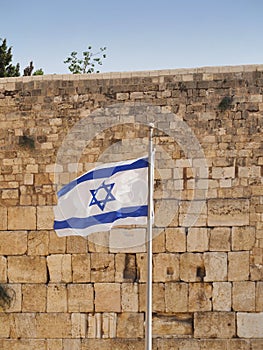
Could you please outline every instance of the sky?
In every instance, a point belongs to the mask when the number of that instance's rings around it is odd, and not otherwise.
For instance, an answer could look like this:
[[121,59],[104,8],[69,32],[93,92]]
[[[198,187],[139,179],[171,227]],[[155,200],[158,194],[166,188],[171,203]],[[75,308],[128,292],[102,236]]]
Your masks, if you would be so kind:
[[45,74],[61,74],[70,73],[64,61],[72,51],[77,51],[80,58],[89,45],[95,53],[102,47],[107,46],[107,57],[100,68],[100,72],[117,72],[185,68],[263,63],[263,0],[131,0],[72,0],[0,0],[0,38],[6,38],[8,46],[12,46],[13,64],[19,62],[21,67],[21,74],[32,59],[35,69],[43,68]]

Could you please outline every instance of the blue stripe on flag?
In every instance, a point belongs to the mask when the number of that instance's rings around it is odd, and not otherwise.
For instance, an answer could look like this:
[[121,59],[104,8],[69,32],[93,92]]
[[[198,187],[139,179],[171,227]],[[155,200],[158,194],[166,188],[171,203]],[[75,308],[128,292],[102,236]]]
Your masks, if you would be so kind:
[[59,190],[57,194],[59,199],[59,197],[61,197],[67,193],[80,183],[90,180],[109,177],[119,172],[136,169],[148,167],[148,157],[144,158],[142,158],[137,160],[133,163],[129,164],[125,164],[117,166],[110,167],[98,169],[96,169],[85,174],[74,180]]
[[84,218],[77,218],[73,217],[63,221],[54,221],[54,229],[56,230],[69,228],[76,229],[84,229],[93,226],[101,224],[105,224],[114,222],[119,219],[122,219],[130,217],[142,217],[147,216],[148,212],[148,205],[132,207],[121,208],[120,210],[106,213],[104,214],[100,214]]

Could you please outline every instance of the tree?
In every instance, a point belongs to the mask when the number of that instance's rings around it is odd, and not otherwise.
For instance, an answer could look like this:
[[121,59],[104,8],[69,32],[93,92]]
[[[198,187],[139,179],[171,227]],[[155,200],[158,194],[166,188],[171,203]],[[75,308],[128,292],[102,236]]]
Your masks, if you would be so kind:
[[44,75],[44,72],[42,68],[38,69],[33,73],[33,76],[42,75]]
[[69,65],[68,68],[69,69],[71,73],[75,74],[94,73],[94,72],[99,73],[99,70],[95,70],[96,65],[102,65],[102,60],[106,58],[106,54],[102,52],[106,51],[106,47],[101,48],[99,49],[101,50],[96,53],[91,52],[92,48],[93,47],[89,46],[87,51],[83,51],[83,56],[84,57],[80,58],[77,57],[78,53],[75,51],[71,52],[71,56],[67,57],[64,63]]
[[0,46],[0,77],[15,77],[20,75],[20,66],[18,63],[15,65],[12,64],[12,47],[7,47],[7,44],[6,39],[0,39],[3,42]]

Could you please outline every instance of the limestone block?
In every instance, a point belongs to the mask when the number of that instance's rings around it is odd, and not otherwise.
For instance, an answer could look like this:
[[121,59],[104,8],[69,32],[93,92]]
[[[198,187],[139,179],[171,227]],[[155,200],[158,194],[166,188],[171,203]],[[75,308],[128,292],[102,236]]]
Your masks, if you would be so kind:
[[88,237],[88,248],[89,252],[101,252],[108,253],[109,251],[109,233],[107,232],[95,232],[97,233],[90,234]]
[[47,288],[47,312],[67,312],[67,290],[66,285],[60,284],[49,284]]
[[211,229],[210,233],[209,250],[212,251],[230,251],[230,242],[231,238],[230,233],[230,228],[226,227],[216,227]]
[[232,250],[236,251],[245,250],[250,250],[254,247],[255,243],[255,228],[253,227],[246,226],[244,227],[233,227],[232,230]]
[[0,301],[0,310],[2,309],[3,311],[7,313],[16,312],[21,312],[22,297],[21,290],[21,284],[3,284],[1,285],[7,295],[9,300],[8,299],[7,303],[3,303],[1,299]]
[[13,321],[11,325],[11,338],[22,338],[26,339],[31,338],[41,338],[37,336],[36,325],[36,314],[30,313],[23,314],[19,313],[14,313],[13,316]]
[[216,311],[231,311],[232,304],[231,299],[232,301],[232,284],[229,282],[214,282],[213,284],[212,297],[213,310]]
[[192,315],[188,314],[181,314],[170,316],[162,315],[158,315],[153,316],[153,324],[152,328],[153,334],[154,337],[181,336],[192,335],[193,330],[192,327]]
[[208,250],[209,240],[209,232],[207,228],[190,228],[187,235],[187,251],[190,252],[203,252]]
[[3,255],[22,255],[26,253],[27,249],[27,232],[25,231],[0,231],[0,254]]
[[263,282],[257,282],[256,287],[256,311],[259,312],[263,312]]
[[144,315],[141,313],[122,313],[118,315],[117,324],[117,338],[143,338],[144,336]]
[[153,281],[156,282],[162,282],[175,281],[179,280],[179,254],[167,253],[161,253],[157,254],[154,254],[153,259]]
[[[164,313],[165,311],[165,284],[163,283],[153,283],[152,288],[152,309],[154,313]],[[146,310],[146,284],[139,284],[139,312],[145,312]]]
[[[46,341],[42,339],[4,339],[2,345],[0,340],[1,350],[36,350],[34,349],[41,350],[51,350],[51,348],[46,348]],[[62,348],[59,348],[53,347],[52,350],[62,350]]]
[[88,250],[88,243],[86,238],[85,237],[77,236],[68,236],[67,239],[67,243],[66,252],[68,253],[75,254],[73,253],[80,254],[86,254]]
[[229,252],[228,255],[228,280],[231,281],[244,281],[249,279],[249,252]]
[[49,254],[49,231],[30,231],[28,235],[28,255],[43,255],[45,256]]
[[66,252],[66,238],[68,237],[58,237],[56,233],[54,231],[50,231],[49,234],[49,254],[61,254]]
[[78,283],[83,282],[90,282],[91,278],[90,273],[90,254],[88,253],[86,254],[73,254],[72,257],[72,265],[73,281]]
[[238,313],[237,314],[237,335],[242,338],[262,338],[263,336],[263,329],[262,325],[263,323],[263,313],[246,313],[240,312]]
[[121,286],[121,307],[123,312],[138,312],[138,284],[136,283],[123,283]]
[[120,284],[118,283],[96,283],[94,284],[95,292],[95,311],[98,312],[120,312],[121,310],[121,295]]
[[38,206],[37,209],[37,229],[40,230],[49,230],[53,229],[54,221],[54,217],[53,206]]
[[171,313],[187,312],[188,310],[188,284],[184,283],[166,283],[165,286],[165,300],[166,312]]
[[9,207],[8,210],[8,229],[11,230],[35,230],[36,228],[36,208],[31,206],[20,206],[18,207]]
[[68,287],[68,311],[71,312],[93,312],[94,306],[93,286],[90,284],[69,284]]
[[88,314],[88,318],[87,321],[88,325],[87,330],[87,337],[90,338],[101,338],[102,334],[102,314],[100,313],[97,313],[93,314]]
[[0,230],[6,230],[7,228],[7,208],[5,207],[0,206]]
[[110,231],[109,244],[109,248],[111,253],[134,253],[145,252],[146,250],[145,242],[146,242],[146,229],[127,229],[123,228],[121,229],[114,229]]
[[65,283],[72,282],[72,272],[71,255],[67,254],[58,254],[54,255],[51,255],[47,257],[47,262],[50,278],[50,282],[63,282]]
[[0,283],[5,283],[7,280],[7,259],[5,257],[1,256],[0,257]]
[[235,327],[236,329],[235,318],[235,313],[231,312],[197,312],[194,316],[194,337],[197,338],[228,338],[226,339],[232,338],[236,336],[236,332]]
[[167,228],[165,229],[166,239],[166,248],[168,252],[185,252],[186,250],[186,236],[185,229],[183,228]]
[[212,309],[212,305],[211,301],[212,297],[212,285],[208,283],[190,283],[189,288],[189,310],[190,312],[203,311],[209,311]]
[[166,237],[165,230],[161,229],[153,229],[153,234],[152,247],[153,253],[157,253],[164,252],[166,251],[165,244],[165,235]]
[[81,350],[81,340],[79,339],[63,339],[63,350]]
[[81,346],[82,346],[81,350],[107,350],[111,349],[118,350],[144,350],[145,347],[143,339],[129,339],[127,340],[123,339],[119,339],[115,338],[117,339],[87,339],[83,340]]
[[233,282],[233,286],[232,293],[233,296],[232,305],[234,311],[255,311],[255,282],[245,281],[247,282]]
[[209,253],[204,253],[204,258],[205,274],[204,281],[208,282],[211,281],[227,281],[227,277],[228,261],[227,253],[221,252],[207,252]]
[[204,268],[203,255],[199,253],[185,253],[180,256],[180,280],[187,282],[194,282],[198,281],[203,280],[204,274]]
[[115,273],[114,268],[115,267],[114,260],[114,254],[100,253],[91,253],[91,281],[94,282],[114,282]]
[[46,312],[47,296],[47,288],[45,284],[25,284],[23,285],[22,286],[22,312]]
[[10,328],[11,318],[8,314],[2,313],[0,313],[0,325],[1,323],[0,332],[0,338],[9,338],[10,336]]
[[[80,313],[73,313],[71,314],[72,328],[72,338],[78,338],[78,340],[80,340],[79,338],[85,338],[86,334],[87,326],[87,318],[86,314]],[[77,342],[72,344],[74,345],[79,344],[79,345],[81,344],[76,341],[74,342]],[[72,350],[72,348],[69,348],[69,350]]]
[[250,346],[248,342],[246,340],[242,339],[232,339],[228,340],[224,339],[216,339],[214,340],[210,339],[206,339],[204,340],[200,340],[200,348],[203,350],[250,350]]
[[155,213],[155,217],[154,221],[155,227],[160,227],[165,228],[169,226],[172,227],[177,227],[178,225],[178,214],[179,210],[178,205],[178,201],[173,199],[169,200],[164,200],[158,201],[156,203]]
[[249,200],[245,199],[239,199],[212,199],[208,200],[208,226],[244,226],[249,225]]
[[143,253],[138,253],[140,254],[136,254],[137,272],[137,274],[139,282],[146,282],[147,278],[147,254]]
[[117,327],[117,314],[115,313],[103,313],[102,316],[102,338],[114,338],[116,337]]
[[133,282],[137,280],[137,276],[138,276],[137,272],[136,259],[136,255],[134,254],[116,254],[115,259],[115,281],[118,282],[124,282],[122,281],[129,282]]
[[8,276],[9,282],[16,283],[46,283],[47,279],[47,273],[46,260],[44,257],[24,256],[8,256]]

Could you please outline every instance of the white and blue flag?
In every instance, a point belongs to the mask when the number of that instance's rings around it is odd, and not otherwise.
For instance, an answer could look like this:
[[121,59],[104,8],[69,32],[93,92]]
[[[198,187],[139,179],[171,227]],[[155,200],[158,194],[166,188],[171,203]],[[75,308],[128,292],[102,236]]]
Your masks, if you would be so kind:
[[58,204],[54,209],[55,215],[54,228],[58,236],[78,235],[85,236],[95,232],[108,231],[115,225],[143,225],[147,224],[148,207],[147,203],[148,199],[148,157],[116,163],[104,164],[84,174],[71,182],[58,191]]

